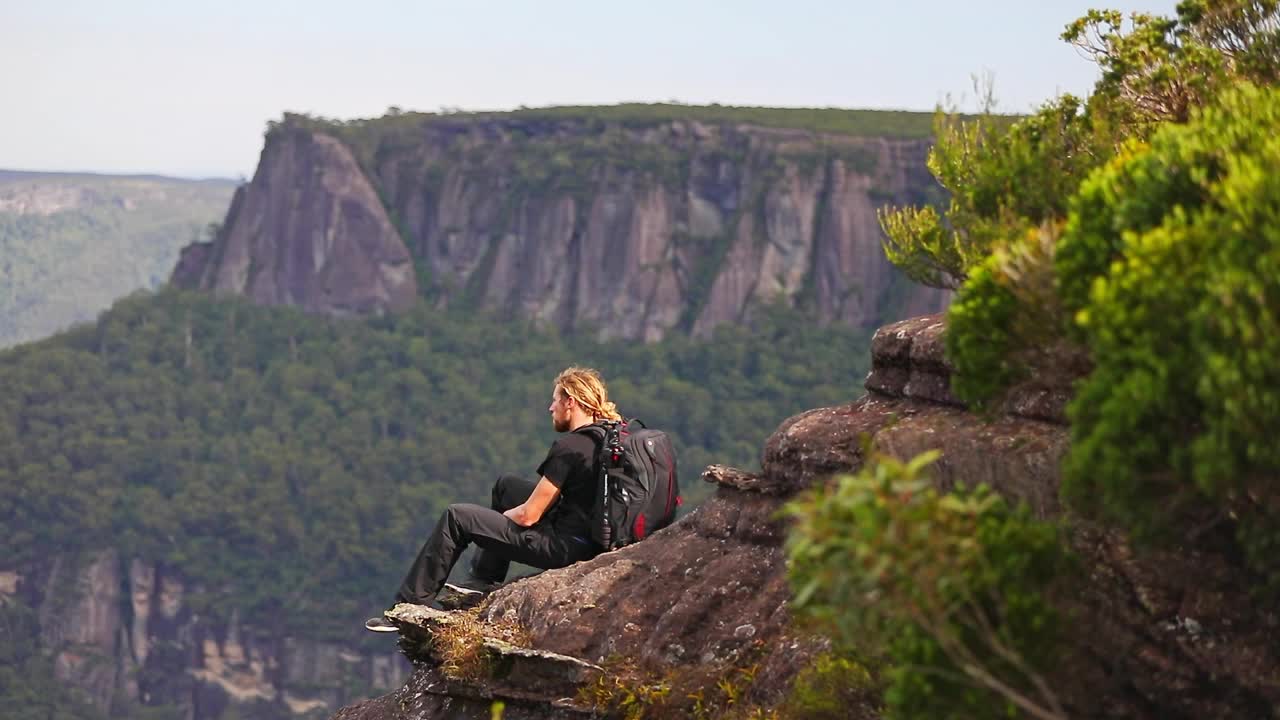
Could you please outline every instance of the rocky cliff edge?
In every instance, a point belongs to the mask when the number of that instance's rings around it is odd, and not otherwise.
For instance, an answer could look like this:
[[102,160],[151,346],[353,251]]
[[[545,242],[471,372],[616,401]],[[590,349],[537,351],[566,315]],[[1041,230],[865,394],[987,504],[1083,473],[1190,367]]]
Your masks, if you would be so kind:
[[[696,692],[712,706],[718,682],[737,687],[735,702],[771,707],[782,701],[796,675],[826,643],[792,624],[782,545],[786,526],[778,510],[794,494],[834,474],[858,469],[866,447],[906,458],[931,448],[943,451],[933,476],[940,487],[985,483],[1044,517],[1063,516],[1057,493],[1059,461],[1069,442],[1063,418],[1065,389],[1030,385],[1014,392],[996,417],[982,419],[967,412],[948,391],[950,369],[942,353],[943,322],[937,315],[885,326],[875,336],[865,396],[849,405],[811,410],[786,420],[766,442],[759,474],[712,465],[702,478],[719,486],[714,496],[681,520],[642,543],[573,566],[518,581],[497,592],[473,618],[479,635],[518,627],[523,661],[546,652],[548,668],[570,657],[571,672],[549,671],[555,681],[508,681],[512,661],[493,649],[487,671],[464,680],[443,671],[440,652],[421,642],[432,623],[401,605],[396,612],[415,671],[404,687],[386,696],[341,710],[335,720],[422,720],[440,717],[488,718],[491,700],[505,701],[507,719],[590,716],[594,704],[625,686],[641,693],[646,682],[665,681],[673,698]],[[1075,717],[1160,718],[1271,717],[1280,697],[1280,658],[1275,610],[1251,603],[1249,581],[1230,558],[1208,546],[1188,546],[1179,552],[1137,553],[1115,532],[1072,519],[1069,539],[1088,571],[1086,582],[1062,599],[1072,618],[1069,647],[1054,681]],[[849,717],[876,717],[876,699],[868,696]]]

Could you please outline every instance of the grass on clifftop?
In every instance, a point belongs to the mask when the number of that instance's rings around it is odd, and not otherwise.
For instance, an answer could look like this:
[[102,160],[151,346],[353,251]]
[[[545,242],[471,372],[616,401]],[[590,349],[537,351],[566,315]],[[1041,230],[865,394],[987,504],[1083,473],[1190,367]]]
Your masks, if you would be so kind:
[[411,126],[423,123],[489,120],[592,121],[618,123],[632,127],[652,126],[677,120],[690,120],[713,124],[746,124],[764,127],[791,128],[818,132],[859,136],[923,139],[933,135],[933,111],[863,110],[832,108],[780,108],[715,105],[702,106],[673,103],[627,103],[607,106],[566,106],[539,108],[522,108],[510,111],[403,112],[393,107],[381,118],[344,120],[286,114],[286,120],[303,120],[309,126],[320,128],[349,127],[389,129],[394,126]]

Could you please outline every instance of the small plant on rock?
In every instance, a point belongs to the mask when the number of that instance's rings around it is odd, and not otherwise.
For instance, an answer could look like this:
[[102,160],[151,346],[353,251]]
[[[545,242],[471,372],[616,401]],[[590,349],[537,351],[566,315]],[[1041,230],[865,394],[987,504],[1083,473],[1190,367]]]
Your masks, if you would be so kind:
[[490,676],[493,658],[484,645],[486,637],[499,639],[514,645],[525,647],[529,645],[528,632],[515,623],[485,624],[479,620],[480,607],[461,613],[455,613],[450,622],[433,631],[431,639],[433,653],[439,658],[441,670],[446,676],[456,680],[475,680]]
[[789,720],[844,720],[880,718],[882,713],[883,680],[865,665],[854,658],[852,650],[843,649],[822,653],[796,675],[789,695],[779,710],[780,716]]
[[641,720],[665,717],[669,707],[672,690],[672,679],[668,676],[656,676],[644,673],[631,661],[613,657],[605,663],[605,670],[595,682],[582,688],[579,693],[579,702],[592,708],[597,712],[620,717],[624,720]]

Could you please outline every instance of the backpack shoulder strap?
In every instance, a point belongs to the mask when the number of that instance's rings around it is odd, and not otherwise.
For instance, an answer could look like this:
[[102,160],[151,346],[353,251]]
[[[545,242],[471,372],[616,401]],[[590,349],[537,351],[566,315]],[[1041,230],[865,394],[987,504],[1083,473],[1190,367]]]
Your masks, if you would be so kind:
[[621,440],[621,436],[629,424],[627,420],[619,421],[603,420],[578,428],[574,432],[592,437],[596,441],[600,460],[614,467],[620,460],[624,451]]
[[598,441],[603,440],[606,436],[608,431],[601,423],[592,423],[573,430],[574,433],[586,435]]
[[597,450],[601,457],[615,454],[611,449],[620,447],[620,431],[625,427],[625,423],[608,420],[595,422],[577,429],[572,432],[589,436],[596,442]]

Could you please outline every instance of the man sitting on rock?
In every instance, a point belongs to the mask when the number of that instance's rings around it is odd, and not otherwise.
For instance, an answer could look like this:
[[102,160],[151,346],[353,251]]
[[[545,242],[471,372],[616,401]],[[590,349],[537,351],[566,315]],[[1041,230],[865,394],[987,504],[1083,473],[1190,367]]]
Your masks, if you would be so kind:
[[[408,572],[395,598],[395,603],[424,604],[441,610],[476,603],[505,580],[511,560],[544,569],[563,567],[595,556],[602,550],[590,537],[590,515],[596,492],[595,461],[598,446],[590,435],[572,432],[597,420],[621,420],[614,403],[609,401],[605,385],[596,370],[571,366],[556,377],[549,410],[555,431],[564,434],[555,441],[537,471],[540,478],[536,483],[516,476],[500,476],[494,485],[491,508],[473,504],[452,504],[446,509]],[[455,586],[445,580],[468,544],[475,543],[480,550],[472,565],[471,580]],[[384,616],[369,619],[364,626],[374,632],[395,632],[398,628]]]

